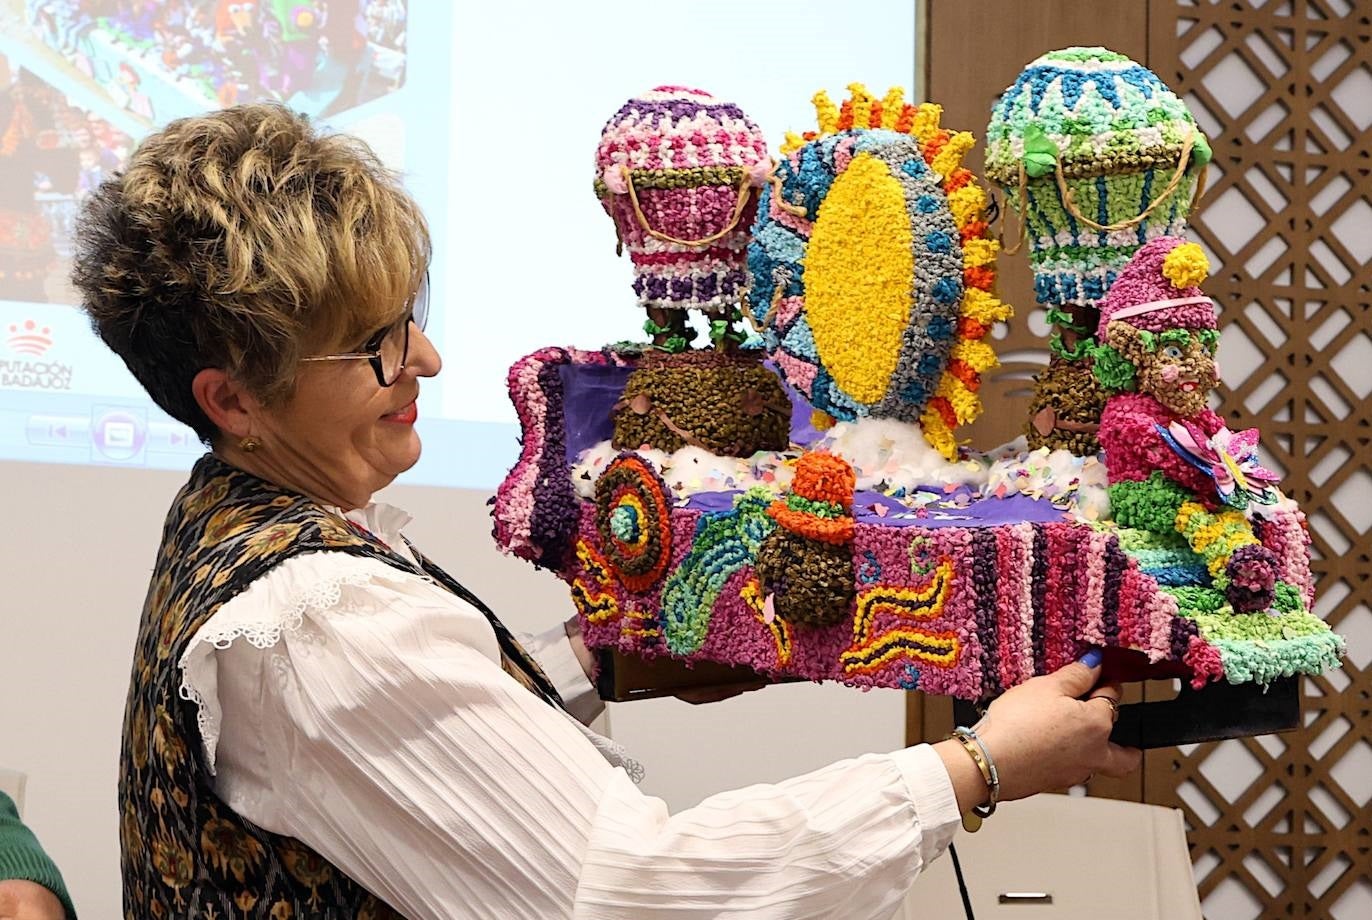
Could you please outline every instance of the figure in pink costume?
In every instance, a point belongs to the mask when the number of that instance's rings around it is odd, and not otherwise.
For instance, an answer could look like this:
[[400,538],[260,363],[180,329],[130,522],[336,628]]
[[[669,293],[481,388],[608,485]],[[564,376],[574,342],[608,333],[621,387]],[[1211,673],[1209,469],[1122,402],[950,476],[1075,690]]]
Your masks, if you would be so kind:
[[1257,429],[1233,433],[1207,404],[1208,395],[1218,382],[1216,305],[1197,286],[1208,275],[1208,265],[1201,247],[1175,237],[1161,237],[1141,247],[1102,300],[1095,374],[1111,394],[1103,411],[1099,436],[1104,450],[1115,520],[1121,525],[1163,534],[1180,533],[1206,564],[1215,588],[1222,590],[1236,613],[1266,610],[1273,602],[1278,570],[1277,560],[1254,533],[1254,520],[1261,521],[1262,509],[1280,503],[1276,475],[1262,467],[1257,458]]

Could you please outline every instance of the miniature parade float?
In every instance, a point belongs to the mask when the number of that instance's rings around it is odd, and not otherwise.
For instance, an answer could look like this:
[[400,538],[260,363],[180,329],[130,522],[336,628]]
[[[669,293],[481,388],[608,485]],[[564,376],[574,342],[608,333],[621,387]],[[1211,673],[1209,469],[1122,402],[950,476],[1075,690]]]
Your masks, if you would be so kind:
[[[907,104],[897,89],[878,99],[855,83],[841,105],[817,93],[818,130],[788,137],[774,163],[756,127],[739,108],[698,91],[664,86],[626,103],[606,127],[597,154],[596,192],[630,255],[650,342],[588,350],[548,347],[515,363],[507,382],[523,428],[521,456],[494,499],[495,538],[504,550],[558,574],[570,587],[588,645],[612,661],[674,662],[678,671],[729,666],[774,680],[838,681],[853,687],[915,689],[977,702],[1102,646],[1120,674],[1179,678],[1189,687],[1240,685],[1257,688],[1338,665],[1343,645],[1311,611],[1312,593],[1304,518],[1255,459],[1256,432],[1230,432],[1207,407],[1218,334],[1199,247],[1135,225],[1124,261],[1096,268],[1090,298],[1103,308],[1079,341],[1091,342],[1088,372],[1106,402],[1099,430],[1106,458],[1012,445],[981,455],[958,443],[957,430],[981,414],[980,379],[996,362],[990,333],[1011,311],[997,296],[987,194],[962,162],[974,138],[941,126],[939,106]],[[1181,167],[1163,165],[1162,149],[1196,150],[1199,136],[1168,130],[1150,150],[1166,186]],[[711,343],[691,349],[690,310],[703,315]]]

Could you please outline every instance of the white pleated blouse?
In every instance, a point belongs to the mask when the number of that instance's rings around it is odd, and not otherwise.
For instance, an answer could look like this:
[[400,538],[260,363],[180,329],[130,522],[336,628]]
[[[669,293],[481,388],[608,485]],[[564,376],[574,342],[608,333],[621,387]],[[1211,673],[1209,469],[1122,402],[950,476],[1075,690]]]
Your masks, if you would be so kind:
[[[637,788],[611,744],[530,693],[502,670],[494,633],[481,613],[416,571],[409,573],[377,560],[327,552],[292,557],[225,604],[201,627],[181,661],[184,695],[198,703],[202,740],[218,793],[235,812],[270,831],[300,839],[411,920],[447,918],[622,920],[730,918],[889,918],[918,872],[947,846],[959,821],[951,782],[936,753],[928,745],[848,760],[791,780],[721,793],[676,814]],[[559,625],[528,644],[577,717],[589,722],[600,706]],[[388,506],[376,505],[346,515],[399,551],[408,515]]]

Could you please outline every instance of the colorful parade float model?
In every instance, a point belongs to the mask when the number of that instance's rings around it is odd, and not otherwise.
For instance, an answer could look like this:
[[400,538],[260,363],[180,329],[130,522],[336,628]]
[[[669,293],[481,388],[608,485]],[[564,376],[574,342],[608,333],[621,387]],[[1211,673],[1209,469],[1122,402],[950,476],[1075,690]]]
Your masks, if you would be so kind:
[[[1177,678],[1184,687],[1176,701],[1125,706],[1116,737],[1147,746],[1295,727],[1298,677],[1338,666],[1344,644],[1314,615],[1305,519],[1256,458],[1256,431],[1230,432],[1208,407],[1218,335],[1200,248],[1152,227],[1155,206],[1092,272],[1063,268],[1057,252],[1053,270],[1091,282],[1091,315],[1071,313],[1099,402],[1089,434],[1105,444],[1104,459],[1078,444],[973,452],[957,435],[981,413],[980,378],[997,364],[991,331],[1012,312],[996,293],[997,242],[987,221],[990,196],[963,163],[974,137],[942,126],[939,106],[907,103],[898,89],[878,98],[856,83],[841,104],[816,94],[817,130],[787,137],[775,160],[744,111],[699,90],[663,86],[628,101],[606,125],[596,157],[595,191],[629,254],[649,342],[592,348],[547,347],[514,363],[507,381],[522,427],[522,454],[494,498],[494,536],[502,549],[554,573],[568,584],[589,646],[599,652],[601,695],[619,700],[677,692],[687,685],[765,679],[839,682],[857,688],[917,689],[974,704],[1102,646],[1110,673],[1125,679]],[[1157,167],[1138,190],[1111,171],[1088,182],[1102,194],[1189,201],[1188,165],[1205,146],[1179,102],[1101,49],[1069,49],[1062,72],[1126,72],[1116,101],[1158,98],[1144,149]],[[1058,120],[1023,124],[1016,104],[1005,110],[1017,133],[988,164],[1022,156],[1028,134],[1041,162],[1017,184],[1029,202],[1052,174],[1070,214],[1088,200]],[[1071,112],[1074,124],[1094,120],[1103,89],[1067,92],[1052,82],[1027,89],[1027,111]],[[1103,197],[1089,205],[1106,226],[1123,220]],[[709,341],[695,349],[692,313]]]

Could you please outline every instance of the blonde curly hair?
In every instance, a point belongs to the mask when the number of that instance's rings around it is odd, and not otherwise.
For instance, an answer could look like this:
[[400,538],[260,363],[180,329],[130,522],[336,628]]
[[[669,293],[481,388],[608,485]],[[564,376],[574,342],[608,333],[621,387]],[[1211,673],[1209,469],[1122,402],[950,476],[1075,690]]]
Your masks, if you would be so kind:
[[84,204],[78,227],[73,279],[98,335],[119,355],[156,403],[211,444],[219,432],[195,402],[190,383],[202,368],[223,368],[269,404],[289,397],[301,357],[355,347],[377,331],[402,319],[429,263],[431,247],[427,225],[416,203],[365,143],[352,137],[319,133],[304,116],[277,105],[247,105],[175,121],[139,144],[124,171],[103,182]]

